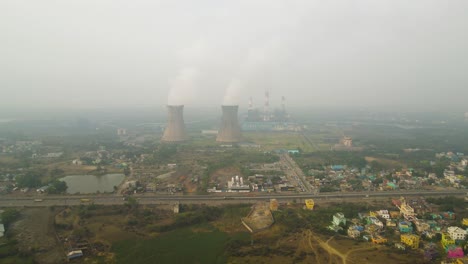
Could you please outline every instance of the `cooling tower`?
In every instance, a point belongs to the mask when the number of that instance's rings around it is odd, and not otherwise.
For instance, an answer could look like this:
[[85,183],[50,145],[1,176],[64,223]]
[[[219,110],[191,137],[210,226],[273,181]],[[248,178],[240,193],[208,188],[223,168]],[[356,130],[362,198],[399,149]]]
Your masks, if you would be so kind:
[[187,139],[183,117],[183,105],[167,105],[168,113],[168,118],[167,125],[163,134],[162,141],[167,142],[178,142],[183,141]]
[[241,130],[238,121],[238,105],[222,105],[222,111],[223,115],[222,116],[221,124],[216,141],[220,142],[233,143],[241,141]]

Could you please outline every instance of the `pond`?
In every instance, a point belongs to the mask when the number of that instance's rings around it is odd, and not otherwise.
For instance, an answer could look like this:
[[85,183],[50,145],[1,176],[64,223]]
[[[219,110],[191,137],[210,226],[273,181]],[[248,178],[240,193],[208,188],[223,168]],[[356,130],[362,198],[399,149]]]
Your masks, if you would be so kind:
[[102,192],[114,192],[114,186],[119,186],[125,177],[124,174],[106,174],[104,175],[72,175],[59,179],[67,183],[68,188],[66,193],[73,194],[78,193],[84,194]]

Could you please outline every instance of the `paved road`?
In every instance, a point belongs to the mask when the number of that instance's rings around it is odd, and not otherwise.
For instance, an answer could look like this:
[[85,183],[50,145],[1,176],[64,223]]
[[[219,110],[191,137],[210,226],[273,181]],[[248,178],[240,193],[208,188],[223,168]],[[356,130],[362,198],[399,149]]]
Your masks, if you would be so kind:
[[[253,196],[245,195],[232,195],[228,196],[218,195],[179,196],[159,195],[138,195],[132,196],[138,200],[140,204],[170,204],[178,202],[182,204],[211,204],[209,205],[240,203],[254,203],[258,201],[267,201],[272,198],[282,201],[292,201],[303,202],[304,199],[312,198],[316,200],[335,200],[340,201],[350,199],[364,199],[392,197],[397,198],[401,196],[445,196],[449,195],[464,196],[467,190],[445,190],[443,191],[408,191],[386,192],[365,192],[343,193],[322,193],[317,195],[307,194],[289,194],[285,195],[279,194],[269,194]],[[63,206],[78,205],[83,204],[82,199],[88,199],[95,204],[108,205],[121,205],[125,203],[123,196],[115,195],[78,195],[48,196],[20,197],[0,196],[0,207],[20,207],[24,206],[31,207]],[[40,201],[35,200],[40,199]]]
[[290,177],[292,177],[294,181],[298,183],[298,184],[301,188],[303,192],[311,192],[313,188],[307,181],[303,172],[299,166],[297,164],[287,153],[280,155],[280,161],[287,167],[286,171]]

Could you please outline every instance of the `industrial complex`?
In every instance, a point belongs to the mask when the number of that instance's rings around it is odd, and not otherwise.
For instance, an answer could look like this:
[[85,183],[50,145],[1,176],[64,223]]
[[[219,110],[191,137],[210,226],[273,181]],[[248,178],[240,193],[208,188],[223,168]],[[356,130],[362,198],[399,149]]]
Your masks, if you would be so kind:
[[[215,134],[217,143],[240,143],[242,140],[242,131],[301,131],[302,127],[291,120],[290,114],[286,111],[285,98],[286,97],[282,96],[281,108],[271,110],[269,100],[269,92],[265,91],[265,103],[262,109],[254,108],[252,98],[250,98],[248,111],[241,125],[239,122],[239,105],[221,105],[222,115],[219,130],[201,131],[205,134]],[[184,121],[183,114],[184,105],[167,105],[168,116],[167,121],[161,141],[164,142],[182,142],[188,140],[187,134]]]

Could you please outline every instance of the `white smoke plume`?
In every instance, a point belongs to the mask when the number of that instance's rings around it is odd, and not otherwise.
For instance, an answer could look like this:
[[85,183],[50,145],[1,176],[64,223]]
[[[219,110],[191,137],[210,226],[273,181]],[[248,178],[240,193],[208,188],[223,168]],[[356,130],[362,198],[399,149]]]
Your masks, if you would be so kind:
[[249,48],[247,56],[245,60],[242,64],[240,68],[240,73],[247,78],[256,71],[261,70],[261,68],[266,66],[272,59],[275,53],[278,49],[278,43],[273,41],[266,43],[262,46],[258,47],[253,47]]
[[206,45],[202,38],[192,42],[192,45],[182,49],[177,52],[178,61],[181,67],[176,76],[173,80],[170,80],[170,88],[168,96],[168,105],[184,105],[191,102],[196,97],[200,79],[200,72],[199,67],[203,62],[206,52]]
[[191,99],[195,97],[197,92],[197,84],[200,75],[198,69],[189,67],[187,68],[182,68],[179,72],[175,79],[170,83],[171,87],[168,97],[168,105],[183,105],[189,103]]
[[272,58],[274,58],[274,54],[278,53],[280,47],[280,43],[278,39],[271,39],[259,47],[250,47],[245,58],[239,66],[238,71],[235,78],[232,78],[227,87],[224,94],[223,105],[239,105],[241,97],[247,88],[248,89],[250,78],[254,77],[271,63],[272,63]]
[[225,91],[225,93],[223,101],[223,105],[238,105],[239,103],[241,90],[242,88],[242,84],[240,80],[236,78],[233,78],[227,87]]

